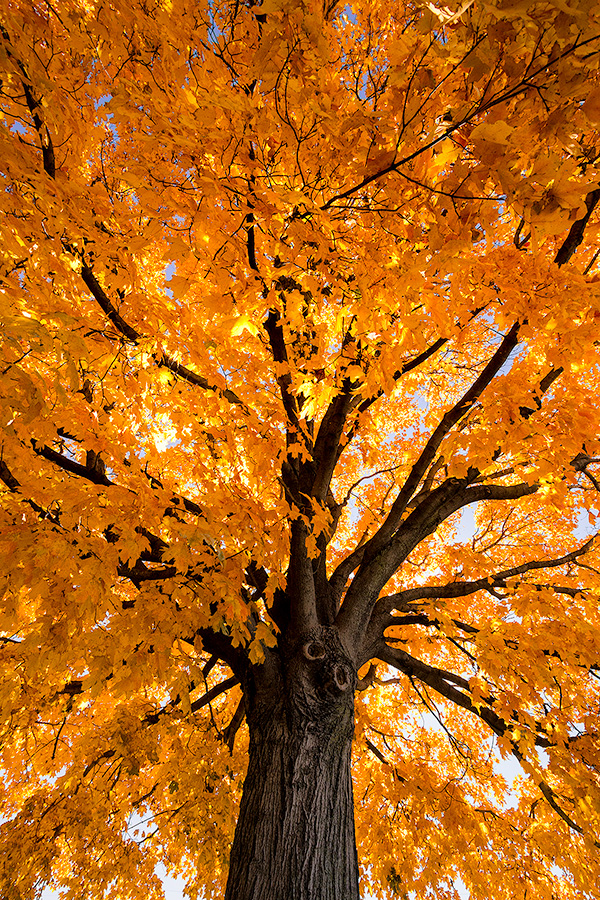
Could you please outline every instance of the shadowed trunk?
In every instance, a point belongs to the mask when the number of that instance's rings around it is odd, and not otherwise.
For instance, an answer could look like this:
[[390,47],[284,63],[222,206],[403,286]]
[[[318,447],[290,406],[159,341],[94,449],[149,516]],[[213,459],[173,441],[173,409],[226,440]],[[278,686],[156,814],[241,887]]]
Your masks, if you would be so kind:
[[304,636],[292,650],[272,657],[264,666],[254,669],[245,690],[250,736],[250,759],[232,851],[225,900],[358,900],[358,867],[355,841],[353,797],[350,766],[353,725],[354,669],[343,651],[334,628],[323,628]]

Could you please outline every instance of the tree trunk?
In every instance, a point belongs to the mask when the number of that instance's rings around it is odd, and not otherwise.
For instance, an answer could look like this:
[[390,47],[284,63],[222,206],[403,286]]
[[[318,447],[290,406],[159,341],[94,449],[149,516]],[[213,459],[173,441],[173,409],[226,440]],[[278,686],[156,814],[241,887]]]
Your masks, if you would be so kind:
[[272,655],[264,666],[254,668],[245,690],[250,736],[249,764],[231,856],[225,900],[359,900],[352,783],[350,769],[353,728],[353,692],[356,679],[353,666],[343,652],[334,628],[323,628],[304,636],[291,650]]

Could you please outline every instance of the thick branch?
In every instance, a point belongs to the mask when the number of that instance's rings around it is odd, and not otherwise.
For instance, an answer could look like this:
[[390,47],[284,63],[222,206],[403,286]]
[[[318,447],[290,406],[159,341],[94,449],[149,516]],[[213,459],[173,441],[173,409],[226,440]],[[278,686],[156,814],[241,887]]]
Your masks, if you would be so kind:
[[[152,569],[145,566],[143,560],[161,562],[168,546],[165,542],[142,526],[138,526],[135,530],[144,535],[151,545],[151,552],[144,551],[133,567],[120,562],[118,569],[118,574],[129,579],[138,587],[143,581],[163,580],[175,577],[178,570],[173,566]],[[36,453],[70,474],[84,479],[100,486],[108,487],[117,484],[106,476],[103,467],[83,465],[44,445],[39,447],[32,441]],[[182,504],[186,511],[205,518],[202,508],[192,501],[182,497],[172,496],[169,502],[175,505]],[[20,486],[4,462],[0,462],[0,478],[13,491],[20,490]],[[56,516],[49,514],[33,501],[26,500],[41,516],[57,523]],[[118,540],[118,535],[107,531],[104,536],[111,542]],[[171,506],[165,510],[164,516],[175,514]],[[189,577],[198,577],[192,569],[185,574]],[[158,482],[152,486],[163,487]],[[93,454],[88,454],[88,458],[93,458]]]
[[308,533],[307,526],[301,518],[295,518],[291,524],[290,553],[290,561],[287,580],[287,589],[290,605],[290,626],[294,634],[301,634],[317,627],[318,623],[314,573],[312,562],[307,553],[306,540]]
[[[382,660],[405,674],[410,678],[415,678],[427,685],[441,695],[474,714],[489,726],[496,735],[506,737],[509,727],[508,723],[487,706],[479,705],[475,706],[467,695],[448,682],[457,682],[457,677],[446,671],[432,667],[418,660],[401,650],[392,648],[384,644],[379,647],[378,657]],[[537,782],[541,792],[550,805],[566,824],[580,834],[585,833],[561,807],[554,792],[543,778]],[[514,756],[521,762],[525,760],[516,742],[510,737],[511,750]],[[549,746],[548,740],[535,738],[535,744],[542,746]],[[514,722],[523,727],[516,717]],[[461,680],[468,690],[468,683]],[[594,841],[596,846],[600,846],[599,841]]]
[[[398,381],[402,376],[413,370],[425,362],[432,357],[448,342],[449,338],[438,338],[431,346],[427,348],[415,357],[403,365],[399,370],[395,371],[392,377],[394,381]],[[382,387],[376,394],[363,400],[358,407],[359,414],[366,411],[372,404],[384,394],[384,390]]]
[[[35,127],[40,139],[44,169],[51,178],[55,179],[55,154],[49,130],[40,117],[41,104],[34,96],[25,68],[9,49],[9,55],[15,59],[16,64],[26,79],[22,81],[25,99]],[[142,334],[125,321],[98,281],[91,267],[85,263],[81,270],[81,277],[95,299],[118,332],[129,341],[136,343],[141,338]],[[231,403],[245,407],[241,400],[231,390],[221,390],[213,386],[205,379],[164,355],[158,362],[189,382],[205,389],[214,390]],[[9,35],[4,29],[0,29],[2,35],[9,44]],[[251,227],[248,232],[249,252],[251,233],[253,243],[253,231]],[[67,247],[73,252],[73,248]]]
[[[545,780],[542,779],[538,785],[543,795],[549,804],[570,828],[583,835],[584,831],[559,805],[555,794]],[[595,847],[600,847],[599,841],[594,841]],[[513,749],[514,755],[518,757]]]
[[[342,436],[349,414],[356,411],[360,414],[365,411],[385,393],[381,388],[376,394],[361,401],[359,397],[353,397],[352,393],[358,386],[358,382],[345,379],[342,390],[331,402],[319,426],[313,457],[316,469],[311,495],[319,499],[324,499],[330,487],[336,464],[343,450],[347,447],[356,431],[357,421],[356,419],[346,439],[342,444]],[[406,373],[416,368],[436,353],[449,339],[440,338],[424,351],[405,364],[393,374],[393,378],[396,382]]]
[[5,42],[5,49],[8,57],[12,59],[22,76],[21,84],[24,92],[26,103],[36,130],[39,136],[44,169],[51,179],[55,179],[55,155],[52,140],[48,129],[40,116],[41,104],[35,97],[31,85],[31,81],[25,65],[14,53],[11,44],[10,36],[6,29],[0,25],[0,34]]
[[20,488],[20,482],[14,477],[4,460],[0,459],[0,480],[8,487],[11,492],[17,492]]
[[600,200],[600,187],[587,194],[585,199],[586,213],[579,219],[574,222],[566,238],[557,253],[554,261],[559,266],[566,264],[571,258],[583,240],[585,229],[595,208]]
[[[201,629],[198,633],[202,638],[205,648],[216,655],[231,667],[240,678],[246,664],[246,656],[241,647],[233,647],[230,637],[221,633],[214,633],[208,629]],[[145,566],[140,556],[133,568],[121,562],[117,571],[120,576],[129,578],[138,588],[143,581],[162,580],[176,577],[177,571],[176,566],[168,565],[153,569]],[[97,472],[91,472],[87,468],[44,446],[37,451],[42,456],[71,474],[83,477],[95,483],[114,485],[109,480],[99,482]],[[166,543],[140,526],[139,531],[155,546],[152,555],[154,561],[160,562],[160,557],[168,551]],[[5,463],[0,461],[0,478],[11,491],[20,491],[20,485]],[[266,583],[267,576],[264,569],[251,564],[246,571],[249,583],[259,586]],[[172,497],[170,502],[177,505],[181,502],[186,510],[198,516],[205,516],[200,506],[184,498]],[[37,513],[56,524],[57,518],[49,514],[31,500],[27,500]],[[135,605],[135,600],[123,601],[123,608],[129,609]],[[197,572],[191,570],[186,573],[186,577],[193,577],[196,581],[200,577]],[[104,536],[110,541],[110,532],[106,531]],[[170,514],[167,508],[165,515]]]
[[312,495],[319,500],[324,500],[329,490],[335,466],[341,452],[340,442],[348,414],[352,408],[352,390],[357,383],[345,378],[341,393],[336,396],[329,406],[320,424],[315,443],[313,456],[316,472],[312,488]]
[[[101,467],[92,467],[80,464],[66,456],[46,446],[37,446],[35,441],[31,442],[36,453],[71,474],[75,475],[102,486],[111,486],[117,483],[107,478]],[[199,517],[206,518],[204,510],[195,502],[185,497],[178,495],[174,495],[169,498],[169,503],[176,507],[181,504],[186,511]],[[9,474],[12,482],[4,481],[12,490],[19,486],[13,476]],[[153,487],[162,488],[162,484],[156,479],[150,477]],[[9,470],[4,463],[4,468],[0,468],[0,478],[4,480],[3,472]],[[166,509],[165,515],[176,515],[171,507]],[[17,486],[12,488],[11,484]],[[41,507],[35,510],[40,511]]]
[[249,411],[241,399],[232,391],[228,389],[222,389],[210,383],[207,379],[165,355],[156,359],[157,365],[168,369],[176,375],[194,386],[217,393],[233,405],[239,405],[249,415]]
[[23,492],[20,483],[12,473],[4,461],[0,459],[0,479],[9,489],[13,493],[17,493],[21,495],[23,502],[27,503],[42,520],[48,520],[55,526],[61,527],[59,514],[44,508],[31,498],[26,496]]
[[149,568],[139,559],[133,567],[120,563],[118,567],[118,575],[129,579],[138,587],[142,582],[166,580],[173,578],[179,573],[175,566],[165,566],[153,569]]
[[[400,501],[404,494],[404,507],[399,518],[406,517],[406,509],[414,509],[396,534],[389,538],[386,553],[390,562],[395,556],[397,569],[406,557],[402,555],[409,546],[411,550],[417,545],[405,540],[412,525],[418,525],[419,541],[429,534],[450,514],[465,505],[482,500],[505,500],[516,499],[538,491],[538,485],[476,485],[479,474],[475,468],[468,470],[467,477],[461,480],[451,478],[432,491],[426,481],[427,490],[421,490],[415,499],[409,497],[406,482],[381,529],[368,541],[357,546],[354,551],[339,564],[330,579],[330,590],[335,605],[339,604],[348,578],[352,571],[360,567],[363,571],[370,561],[376,561],[379,572],[375,578],[380,591],[385,584],[380,575],[391,577],[393,570],[381,559],[384,555],[378,548],[383,528],[387,526],[394,508],[402,505]],[[363,612],[375,599],[368,577],[361,579],[360,569],[343,604],[346,608],[356,602]],[[536,402],[537,408],[541,408],[541,398],[562,373],[562,368],[552,368],[540,381]],[[437,451],[435,436],[442,430],[443,418],[410,473],[409,479],[419,472],[420,460],[432,458]],[[366,628],[368,620],[360,613],[346,612],[342,609],[339,615],[345,620],[348,614],[347,628],[353,622],[354,640],[361,640],[357,631],[359,620]],[[456,411],[469,395],[476,392],[476,386],[485,375],[485,369],[465,396],[448,414],[457,415]],[[486,368],[499,366],[498,353],[502,348],[501,344]],[[522,406],[521,414],[525,419],[536,411]],[[506,345],[500,359],[506,354],[506,359],[510,351]],[[392,542],[398,552],[389,554]],[[509,332],[502,344],[509,344]],[[350,604],[350,594],[354,594],[354,598]],[[511,332],[519,328],[516,323]],[[474,483],[475,487],[464,490]],[[516,344],[516,333],[513,339]]]
[[546,393],[557,378],[564,372],[564,368],[562,367],[553,368],[541,379],[538,390],[534,393],[533,398],[536,405],[536,410],[530,407],[522,406],[519,409],[521,417],[528,420],[536,411],[541,409],[542,403],[542,396]]
[[362,560],[372,558],[389,542],[399,524],[410,499],[433,461],[442,442],[447,435],[473,405],[506,362],[518,341],[519,323],[515,323],[505,337],[481,373],[461,399],[443,416],[411,470],[385,521],[372,538],[340,564],[333,577],[344,576],[344,582],[355,566],[358,557]]
[[46,445],[38,446],[35,441],[32,441],[33,447],[36,453],[71,474],[85,479],[95,484],[103,486],[111,486],[115,483],[109,479],[101,468],[83,465],[56,451]]
[[[54,180],[56,171],[55,162],[55,157],[53,145],[49,131],[38,113],[41,108],[40,102],[36,100],[29,85],[24,80],[22,84],[27,105],[33,120],[34,126],[39,135],[44,169],[49,176]],[[19,63],[19,67],[23,70],[23,68]]]
[[236,735],[245,717],[245,701],[243,695],[229,724],[225,729],[223,733],[223,740],[232,754]]
[[106,294],[97,280],[91,268],[87,265],[83,265],[81,271],[81,277],[93,296],[119,333],[135,344],[140,339],[141,334],[124,320],[114,306],[112,302]]
[[[374,607],[358,660],[359,667],[373,657],[374,649],[383,640],[386,629],[395,625],[419,624],[428,627],[438,627],[440,623],[419,611],[423,607],[418,601],[434,599],[449,599],[471,595],[481,590],[485,590],[497,596],[497,588],[506,588],[508,580],[531,571],[555,568],[574,562],[581,556],[586,554],[596,538],[593,537],[571,552],[559,558],[548,560],[535,560],[511,567],[473,581],[456,581],[441,585],[426,585],[405,590],[379,599]],[[566,594],[573,597],[582,592],[578,589],[567,586],[534,584],[535,589],[548,588],[560,594]],[[468,634],[476,634],[480,628],[453,619],[456,626]],[[401,616],[393,615],[394,610],[406,614]]]
[[[280,320],[280,316],[277,311],[271,310],[268,315],[265,324],[275,364],[287,366],[288,358],[283,331]],[[289,422],[298,433],[300,431],[297,402],[291,391],[292,378],[288,371],[277,374],[277,381],[285,411]],[[296,438],[293,432],[289,442],[294,443]]]
[[[339,446],[337,453],[336,460],[350,443],[358,431],[359,423],[359,415],[365,411],[384,395],[385,390],[381,388],[372,395],[361,400],[360,397],[354,399],[351,405],[351,412],[357,411],[358,415],[354,417],[353,423],[344,441]],[[438,338],[432,345],[413,358],[403,364],[401,368],[395,371],[392,377],[394,381],[398,381],[407,373],[417,368],[433,356],[448,342],[449,338]],[[469,321],[473,320],[486,306],[482,306],[472,311]]]
[[[90,267],[84,264],[81,271],[82,278],[92,295],[119,333],[132,343],[136,343],[143,335],[125,321],[99,283]],[[234,392],[228,389],[222,389],[212,384],[205,378],[195,373],[180,363],[164,354],[155,358],[157,365],[168,369],[187,382],[203,389],[213,391],[221,396],[231,404],[238,405],[249,415],[250,411]]]
[[215,655],[229,666],[239,681],[243,679],[248,662],[248,658],[245,649],[241,646],[234,646],[230,636],[221,632],[217,632],[207,628],[197,630],[197,634],[201,637],[204,650],[207,652]]
[[426,537],[435,531],[441,522],[464,506],[485,500],[515,500],[534,493],[540,488],[537,484],[497,485],[477,485],[467,488],[468,479],[459,480],[451,478],[430,493],[402,524],[399,530],[377,554],[363,560],[358,571],[347,592],[336,621],[348,644],[358,653],[366,632],[377,597],[384,586],[418,544]]
[[447,411],[429,439],[419,458],[413,467],[384,524],[374,537],[372,545],[368,552],[375,552],[384,545],[396,528],[411,496],[432,463],[443,440],[450,431],[473,405],[507,361],[518,340],[519,323],[515,323],[505,337],[481,373],[466,393],[451,409]]
[[[469,694],[464,692],[469,690],[469,684],[466,680],[452,674],[445,670],[430,666],[398,648],[391,648],[382,641],[377,650],[377,656],[383,661],[409,676],[416,678],[433,689],[438,693],[481,718],[499,736],[504,735],[508,727],[506,722],[499,716],[487,707],[483,706],[478,708],[473,704]],[[456,684],[464,690],[459,690]]]
[[203,696],[192,702],[190,711],[195,712],[211,702],[218,696],[226,692],[240,682],[237,676],[234,675],[217,685],[207,691]]
[[406,610],[409,604],[422,599],[437,599],[452,598],[470,595],[480,590],[488,590],[495,587],[505,587],[507,580],[534,570],[560,567],[574,561],[589,550],[595,540],[595,536],[588,540],[581,546],[559,558],[548,560],[534,560],[502,570],[482,578],[468,582],[456,581],[443,585],[431,585],[413,588],[380,599],[377,603],[373,614],[373,618],[383,614],[389,614],[395,609]]

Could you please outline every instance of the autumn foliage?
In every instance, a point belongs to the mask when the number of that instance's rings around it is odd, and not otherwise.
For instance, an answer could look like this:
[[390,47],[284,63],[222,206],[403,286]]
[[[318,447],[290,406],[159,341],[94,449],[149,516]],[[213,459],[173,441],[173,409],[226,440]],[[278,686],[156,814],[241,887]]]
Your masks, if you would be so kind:
[[[474,900],[600,898],[600,560],[596,534],[600,512],[599,249],[600,3],[493,0],[337,3],[318,0],[5,0],[0,11],[1,144],[0,357],[0,768],[0,895],[7,900],[31,900],[49,883],[70,898],[161,898],[157,862],[186,878],[191,898],[222,896],[248,758],[248,719],[260,736],[267,694],[296,736],[299,685],[307,705],[355,711],[352,768],[362,889],[374,897],[456,898],[463,884]],[[284,900],[333,900],[332,894],[297,886]],[[347,878],[353,879],[351,813],[334,812],[349,839]],[[249,812],[239,829],[238,869],[256,817]],[[236,875],[227,897],[264,897],[242,891],[249,876]],[[324,845],[332,868],[338,866],[336,841]]]

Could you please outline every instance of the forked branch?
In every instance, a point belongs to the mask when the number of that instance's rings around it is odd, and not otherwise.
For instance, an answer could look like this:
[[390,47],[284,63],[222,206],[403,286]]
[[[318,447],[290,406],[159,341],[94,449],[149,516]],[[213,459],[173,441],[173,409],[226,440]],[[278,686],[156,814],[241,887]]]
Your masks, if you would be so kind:
[[515,323],[506,335],[483,370],[465,394],[451,409],[447,411],[430,437],[419,457],[414,464],[387,517],[379,529],[362,547],[358,548],[338,566],[332,580],[338,581],[345,580],[357,565],[365,560],[373,559],[392,538],[401,521],[410,500],[434,460],[442,442],[451,430],[470,409],[506,362],[518,341],[519,323]]
[[538,484],[495,485],[479,484],[468,488],[471,479],[468,475],[465,479],[450,478],[428,495],[408,516],[402,523],[398,531],[378,553],[364,558],[347,592],[336,621],[346,640],[358,655],[366,635],[372,612],[380,592],[392,576],[421,541],[436,530],[440,523],[462,507],[485,500],[516,500],[539,491]]
[[[514,756],[522,763],[526,761],[516,740],[509,735],[512,724],[524,727],[517,714],[509,723],[493,711],[486,703],[493,702],[493,697],[475,705],[468,693],[468,682],[446,671],[428,665],[397,648],[390,648],[387,644],[382,643],[377,654],[380,659],[405,674],[411,679],[415,678],[430,687],[442,696],[475,715],[482,721],[497,735],[508,739]],[[537,782],[539,789],[551,807],[570,828],[583,835],[584,831],[568,814],[561,806],[555,793],[544,778],[539,778]],[[534,734],[534,744],[544,747],[550,747],[551,743],[546,736]],[[600,842],[594,839],[595,846],[600,847]],[[464,689],[460,690],[454,684],[458,684]]]
[[387,616],[395,609],[406,610],[410,604],[425,599],[441,599],[468,596],[481,590],[493,591],[497,588],[506,587],[507,580],[520,576],[530,571],[560,567],[575,561],[581,556],[587,553],[596,539],[596,534],[573,551],[558,558],[547,560],[533,560],[511,567],[472,581],[455,581],[442,585],[428,585],[408,589],[380,599],[377,603],[373,612],[372,622],[382,616]]

